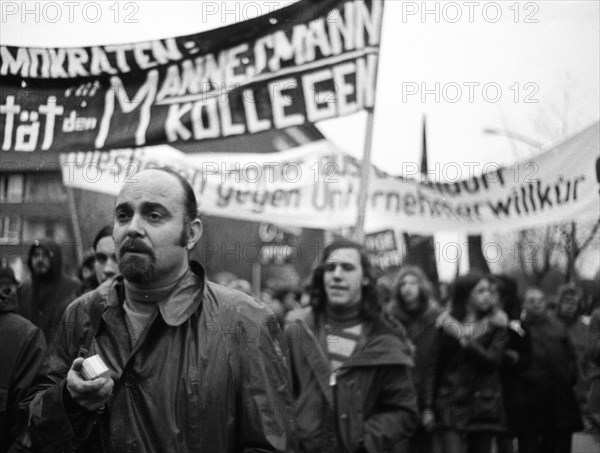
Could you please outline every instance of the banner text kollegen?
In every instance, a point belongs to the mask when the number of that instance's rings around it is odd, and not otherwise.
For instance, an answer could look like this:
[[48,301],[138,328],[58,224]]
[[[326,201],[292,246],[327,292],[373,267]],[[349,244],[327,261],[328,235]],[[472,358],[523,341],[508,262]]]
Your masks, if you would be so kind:
[[21,48],[0,46],[0,68],[1,84],[0,113],[1,151],[103,150],[202,140],[252,133],[310,123],[353,113],[373,106],[380,30],[382,19],[382,1],[373,0],[328,0],[321,2],[300,2],[258,18],[200,34],[184,37],[122,45],[64,48]]

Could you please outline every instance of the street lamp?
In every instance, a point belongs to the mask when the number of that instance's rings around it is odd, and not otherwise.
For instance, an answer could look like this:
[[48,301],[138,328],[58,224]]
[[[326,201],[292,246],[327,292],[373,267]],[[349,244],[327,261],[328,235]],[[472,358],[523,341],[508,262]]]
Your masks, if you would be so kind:
[[536,140],[515,132],[509,130],[492,128],[485,128],[482,133],[489,135],[495,135],[507,137],[507,138],[524,143],[539,150],[542,148],[543,144]]

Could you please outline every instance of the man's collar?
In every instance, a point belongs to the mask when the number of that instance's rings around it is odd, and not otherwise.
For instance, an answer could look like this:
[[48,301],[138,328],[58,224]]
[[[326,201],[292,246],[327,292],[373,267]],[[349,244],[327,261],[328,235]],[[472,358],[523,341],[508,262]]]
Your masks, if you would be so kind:
[[[206,290],[205,272],[201,264],[194,261],[190,261],[188,270],[167,300],[157,303],[158,308],[161,315],[166,324],[170,326],[178,326],[184,323],[198,308],[204,298]],[[117,306],[121,305],[124,298],[124,293],[123,276],[117,276],[110,287],[115,289],[109,292],[107,303],[110,306]]]
[[193,268],[190,262],[190,267],[179,283],[175,288],[168,299],[165,301],[157,303],[160,312],[166,324],[170,326],[179,326],[189,319],[193,313],[197,310],[203,298],[203,293],[205,286],[205,277],[204,270],[199,263]]

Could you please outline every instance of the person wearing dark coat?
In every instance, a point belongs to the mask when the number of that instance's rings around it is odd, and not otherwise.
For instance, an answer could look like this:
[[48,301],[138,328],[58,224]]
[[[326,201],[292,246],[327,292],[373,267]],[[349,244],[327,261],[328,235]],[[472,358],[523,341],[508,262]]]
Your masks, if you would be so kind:
[[496,436],[497,453],[515,453],[514,443],[520,428],[523,409],[522,404],[523,398],[520,381],[520,374],[528,368],[531,362],[531,340],[527,332],[523,329],[520,321],[521,309],[521,303],[518,293],[518,285],[513,279],[502,275],[493,276],[494,283],[492,293],[497,307],[505,311],[509,318],[508,341],[501,362],[500,372],[503,394],[503,401],[505,410],[507,431]]
[[524,317],[522,321],[523,328],[530,335],[532,347],[532,362],[528,369],[521,374],[521,382],[523,398],[523,413],[519,439],[519,453],[571,453],[572,433],[583,428],[580,412],[576,399],[574,387],[577,381],[577,359],[566,330],[563,324],[547,313],[545,296],[540,289],[532,287],[527,290],[524,297]]
[[23,284],[18,290],[18,313],[30,321],[42,330],[49,345],[53,341],[55,332],[58,327],[62,316],[68,304],[74,300],[80,284],[76,279],[66,274],[63,270],[62,253],[60,247],[55,243],[35,240],[29,251],[27,264],[32,278]]
[[[292,402],[282,333],[272,312],[263,304],[240,292],[207,282],[203,266],[187,257],[201,236],[202,224],[198,217],[196,197],[190,184],[178,174],[162,168],[140,171],[134,181],[124,185],[116,200],[114,234],[120,273],[71,303],[62,318],[56,339],[36,378],[32,392],[20,406],[29,416],[29,431],[35,447],[44,452],[204,453],[286,452],[289,446],[289,423],[285,411]],[[82,371],[84,358],[100,355],[109,373],[88,381]]]
[[16,292],[17,282],[11,269],[5,268],[0,271],[0,451],[9,453],[26,452],[31,451],[26,435],[27,418],[18,416],[18,405],[25,396],[45,355],[46,347],[43,333],[29,321],[16,314]]
[[583,290],[574,284],[570,283],[559,286],[557,293],[557,299],[556,318],[563,323],[575,352],[577,358],[578,380],[575,386],[575,390],[579,406],[583,412],[585,411],[587,395],[590,387],[590,363],[587,359],[585,354],[589,338],[589,325],[583,319],[582,313],[583,309]]
[[595,423],[596,427],[600,429],[600,307],[592,312],[590,321],[588,343],[586,349],[586,355],[587,359],[590,364],[590,389],[587,396],[587,407],[588,413],[593,423]]
[[505,430],[505,421],[500,374],[500,367],[506,344],[508,319],[505,313],[494,306],[491,294],[493,282],[491,278],[473,273],[456,278],[453,288],[451,312],[442,314],[438,320],[440,335],[436,376],[436,387],[434,403],[436,421],[441,430],[442,452],[447,453],[488,453],[492,451],[493,436]]
[[417,392],[418,403],[420,414],[420,425],[415,435],[411,438],[409,447],[399,445],[395,448],[395,452],[430,453],[433,449],[433,435],[432,431],[435,423],[433,409],[433,398],[438,342],[438,335],[436,327],[436,322],[442,311],[436,305],[433,299],[433,290],[429,280],[420,267],[410,265],[403,267],[399,270],[392,287],[392,298],[386,307],[385,316],[393,322],[399,323],[405,330],[414,348],[414,355],[415,365],[413,373]]
[[412,435],[418,423],[417,401],[411,371],[413,363],[405,333],[385,323],[381,317],[374,280],[371,275],[369,261],[359,245],[347,241],[338,241],[326,246],[319,265],[313,273],[311,306],[291,313],[288,317],[285,330],[289,348],[296,409],[296,431],[299,453],[325,453],[386,452],[402,439]]

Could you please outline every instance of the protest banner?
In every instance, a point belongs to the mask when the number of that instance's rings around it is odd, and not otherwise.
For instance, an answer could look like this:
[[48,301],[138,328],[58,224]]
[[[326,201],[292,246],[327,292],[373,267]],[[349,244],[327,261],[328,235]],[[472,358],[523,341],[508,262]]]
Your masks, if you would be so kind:
[[281,265],[292,262],[298,259],[298,251],[297,246],[299,238],[299,230],[296,234],[290,231],[273,224],[260,222],[258,229],[258,237],[260,244],[260,265],[272,264]]
[[129,44],[62,48],[33,48],[0,46],[0,129],[2,133],[1,151],[43,151],[104,150],[196,141],[240,135],[310,123],[350,114],[373,106],[383,4],[380,0],[303,0],[261,17],[203,33],[174,38]]
[[[123,183],[135,180],[136,173],[142,169],[167,166],[179,172],[190,181],[199,199],[201,211],[211,215],[302,227],[328,229],[353,227],[356,223],[358,190],[361,171],[361,161],[335,148],[325,141],[320,141],[279,153],[263,154],[185,154],[167,145],[145,148],[96,152],[66,153],[61,156],[64,183],[68,186],[116,194]],[[413,179],[391,175],[371,165],[371,187],[367,196],[366,232],[374,232],[389,229],[426,234],[444,231],[479,233],[498,230],[521,229],[574,220],[598,219],[600,215],[598,167],[600,145],[598,124],[594,124],[551,149],[529,160],[506,167],[488,165],[488,171],[457,182]]]
[[385,270],[391,267],[401,265],[403,260],[402,247],[399,247],[399,241],[396,236],[396,232],[392,229],[388,229],[366,234],[364,243],[365,247],[365,251],[372,267],[378,270]]

